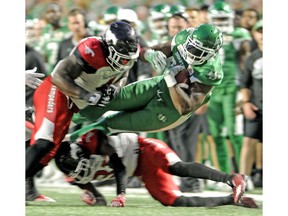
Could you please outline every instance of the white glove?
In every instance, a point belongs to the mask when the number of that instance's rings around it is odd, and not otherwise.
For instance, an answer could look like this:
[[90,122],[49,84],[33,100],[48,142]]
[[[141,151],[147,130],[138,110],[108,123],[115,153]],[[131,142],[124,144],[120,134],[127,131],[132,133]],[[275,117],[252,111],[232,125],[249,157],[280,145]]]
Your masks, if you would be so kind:
[[37,67],[34,67],[34,68],[30,70],[27,70],[25,71],[26,75],[25,73],[26,78],[25,76],[26,81],[25,84],[31,88],[36,89],[42,82],[42,80],[38,78],[41,78],[45,76],[45,74],[39,73],[35,73],[37,69]]
[[87,94],[83,97],[83,101],[84,100],[90,105],[94,105],[94,106],[99,104],[101,99],[102,95],[99,91],[95,92],[91,92]]
[[177,84],[177,82],[175,78],[176,75],[181,71],[185,69],[185,67],[180,65],[175,65],[177,66],[167,68],[164,73],[165,73],[164,78],[166,82],[168,87],[172,87]]
[[152,49],[148,49],[144,54],[145,61],[146,59],[156,71],[158,74],[162,74],[162,73],[166,67],[167,63],[166,62],[166,58],[167,58],[165,54],[164,53],[160,51],[156,51]]

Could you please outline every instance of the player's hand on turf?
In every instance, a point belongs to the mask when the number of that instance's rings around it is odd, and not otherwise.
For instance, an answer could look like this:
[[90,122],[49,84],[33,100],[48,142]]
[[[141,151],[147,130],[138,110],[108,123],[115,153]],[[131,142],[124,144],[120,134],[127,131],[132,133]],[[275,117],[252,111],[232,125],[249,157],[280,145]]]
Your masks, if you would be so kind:
[[42,80],[38,78],[41,78],[45,76],[45,74],[39,73],[34,73],[37,71],[37,67],[34,67],[34,68],[30,70],[26,70],[25,73],[25,84],[31,88],[36,89],[42,82]]
[[166,58],[167,58],[165,54],[164,53],[160,51],[156,51],[152,49],[150,49],[146,51],[144,55],[145,60],[147,60],[156,71],[158,74],[162,74],[162,73],[166,67],[167,63],[166,62]]
[[83,202],[87,204],[87,205],[96,206],[105,206],[107,205],[106,201],[104,197],[95,197],[92,192],[85,190],[81,197]]
[[126,199],[124,194],[121,194],[119,195],[111,201],[111,207],[124,207],[125,205]]

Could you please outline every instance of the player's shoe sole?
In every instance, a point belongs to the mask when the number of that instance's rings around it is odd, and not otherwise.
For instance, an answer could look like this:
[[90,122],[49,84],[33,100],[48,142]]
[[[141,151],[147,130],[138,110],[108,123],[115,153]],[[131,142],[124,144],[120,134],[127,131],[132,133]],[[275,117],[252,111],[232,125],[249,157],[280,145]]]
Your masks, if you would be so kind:
[[51,202],[52,203],[57,202],[55,200],[51,198],[41,194],[39,195],[33,200],[26,200],[27,203],[27,201],[30,202]]
[[242,197],[245,191],[247,178],[249,178],[245,175],[237,174],[233,177],[232,181],[233,185],[234,202],[234,203],[238,203],[239,201]]

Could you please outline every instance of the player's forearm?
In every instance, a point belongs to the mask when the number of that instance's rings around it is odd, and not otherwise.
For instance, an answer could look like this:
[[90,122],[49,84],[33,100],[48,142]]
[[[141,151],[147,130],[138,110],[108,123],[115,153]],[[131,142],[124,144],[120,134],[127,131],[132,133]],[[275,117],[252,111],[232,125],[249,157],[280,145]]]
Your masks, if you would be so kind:
[[168,57],[172,56],[171,47],[171,43],[170,41],[165,43],[155,45],[151,47],[146,47],[142,48],[140,53],[139,55],[139,59],[142,61],[147,62],[147,61],[144,57],[145,52],[150,49],[153,49],[154,50],[163,52],[166,56],[167,57]]
[[246,102],[250,101],[250,90],[247,88],[243,88],[240,90],[242,97],[242,102]]
[[166,56],[167,57],[168,57],[172,56],[171,45],[171,41],[169,41],[167,42],[155,45],[151,47],[154,51],[155,50],[163,52]]
[[195,110],[203,101],[205,97],[205,94],[201,93],[192,93],[189,95],[185,92],[183,88],[178,85],[180,84],[176,84],[175,86],[169,88],[170,95],[172,99],[173,103],[175,107],[181,115],[185,115]]
[[52,83],[64,94],[70,97],[76,98],[78,99],[82,98],[82,96],[87,94],[89,92],[84,89],[76,84],[74,81],[77,77],[79,77],[83,70],[81,66],[78,63],[75,57],[76,56],[70,56],[65,59],[59,62],[54,69],[51,75],[52,77]]
[[83,190],[87,190],[91,192],[96,198],[99,197],[97,198],[102,197],[104,197],[103,194],[102,194],[95,188],[91,182],[90,182],[86,184],[81,184],[73,183]]
[[74,83],[74,82],[70,77],[66,75],[64,76],[60,76],[56,74],[54,76],[53,74],[52,82],[61,92],[69,97],[80,99],[85,95],[89,92],[87,91]]
[[113,168],[116,181],[117,187],[117,195],[121,194],[125,194],[126,193],[127,177],[126,172],[126,168],[122,162],[122,160],[118,157],[117,153],[113,153],[110,157],[109,165]]

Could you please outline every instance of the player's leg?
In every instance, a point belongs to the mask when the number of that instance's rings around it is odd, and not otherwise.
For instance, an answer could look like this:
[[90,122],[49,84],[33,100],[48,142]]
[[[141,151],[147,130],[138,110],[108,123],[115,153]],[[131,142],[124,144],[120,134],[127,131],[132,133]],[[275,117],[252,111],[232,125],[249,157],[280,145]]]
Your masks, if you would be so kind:
[[259,208],[254,199],[253,199],[249,197],[243,197],[243,198],[239,203],[235,204],[233,200],[233,196],[231,193],[231,195],[219,197],[205,197],[193,196],[189,197],[185,196],[179,196],[175,201],[172,206],[179,207],[212,207],[226,205],[234,205],[249,208]]
[[235,134],[236,120],[235,107],[236,95],[236,91],[233,91],[223,97],[223,113],[225,121],[225,125],[227,129],[227,133],[228,137],[227,143],[231,152],[230,159],[232,163],[234,172],[238,172],[240,154],[242,143],[243,136],[241,135],[237,135]]
[[238,203],[245,191],[247,177],[244,175],[236,174],[232,174],[232,175],[216,170],[205,165],[200,163],[190,162],[185,162],[181,161],[179,162],[174,164],[169,167],[170,174],[182,177],[191,177],[195,178],[208,179],[217,182],[222,182],[228,184],[233,189],[234,195],[234,203]]
[[88,106],[80,111],[81,116],[85,117],[92,121],[95,121],[99,119],[99,117],[107,111],[125,111],[139,109],[145,107],[148,102],[156,95],[158,86],[158,82],[161,80],[160,77],[155,77],[130,84],[121,88],[117,96],[112,100],[110,102],[106,107]]
[[[136,102],[140,100],[141,101],[143,96],[145,99],[145,106],[141,107],[141,106],[136,109],[132,109],[135,105],[134,101],[130,107],[126,103],[126,111],[116,113],[109,115],[101,120],[84,127],[72,133],[71,134],[70,139],[73,141],[82,135],[88,132],[93,129],[98,129],[106,131],[106,133],[123,132],[127,131],[142,132],[148,131],[161,130],[169,126],[175,122],[181,117],[179,113],[175,107],[172,101],[166,84],[164,80],[161,81],[155,85],[155,79],[152,86],[152,88],[148,88],[146,92],[141,95],[136,96]],[[124,103],[119,100],[119,104]],[[140,83],[144,85],[146,82]],[[149,101],[146,100],[149,98]]]
[[223,95],[219,94],[220,95],[214,94],[213,94],[209,102],[208,110],[207,112],[208,124],[211,135],[213,138],[216,144],[216,152],[218,157],[218,161],[220,166],[220,170],[229,173],[230,171],[230,162],[228,159],[228,151],[226,143],[225,138],[221,136],[222,129],[224,122],[224,118],[222,105]]
[[[69,104],[66,96],[65,96],[54,87],[50,82],[46,80],[43,84],[37,88],[34,94],[35,115],[35,124],[31,138],[30,146],[26,149],[26,195],[33,192],[37,199],[37,191],[34,184],[34,177],[38,171],[42,170],[54,156],[57,150],[58,146],[67,132],[69,127],[70,121],[72,117],[73,111],[68,108]],[[33,200],[33,197],[30,196],[29,200]]]

